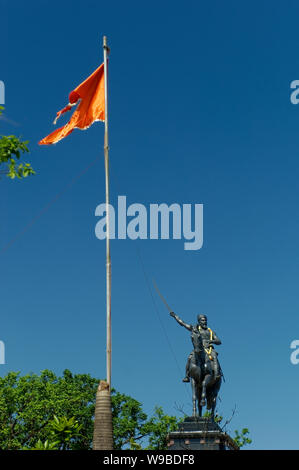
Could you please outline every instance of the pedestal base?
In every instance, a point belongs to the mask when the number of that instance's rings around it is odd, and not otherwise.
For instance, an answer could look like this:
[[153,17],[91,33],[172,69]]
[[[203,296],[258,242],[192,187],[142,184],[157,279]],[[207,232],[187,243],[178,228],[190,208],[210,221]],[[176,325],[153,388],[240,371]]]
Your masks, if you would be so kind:
[[239,448],[229,435],[222,431],[218,424],[209,418],[201,418],[187,417],[179,426],[179,431],[172,432],[168,435],[167,444],[169,450],[239,450]]

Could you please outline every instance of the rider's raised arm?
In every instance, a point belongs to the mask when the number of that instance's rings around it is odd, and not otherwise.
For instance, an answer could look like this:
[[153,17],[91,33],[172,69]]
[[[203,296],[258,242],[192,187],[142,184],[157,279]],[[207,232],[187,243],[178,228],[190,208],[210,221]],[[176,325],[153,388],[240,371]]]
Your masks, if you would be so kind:
[[182,320],[180,319],[178,315],[177,316],[174,312],[170,312],[170,314],[180,325],[184,327],[190,331],[192,331],[193,326],[186,323]]

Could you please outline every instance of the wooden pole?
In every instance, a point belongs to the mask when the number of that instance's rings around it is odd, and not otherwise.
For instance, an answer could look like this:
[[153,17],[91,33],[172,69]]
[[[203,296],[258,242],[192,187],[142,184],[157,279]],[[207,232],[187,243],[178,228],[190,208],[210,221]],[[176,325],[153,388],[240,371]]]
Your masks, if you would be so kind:
[[106,351],[106,365],[107,377],[106,377],[109,388],[111,391],[111,355],[112,351],[111,332],[111,268],[110,245],[110,223],[109,216],[110,218],[109,203],[109,152],[108,129],[108,82],[107,78],[108,74],[108,55],[109,49],[107,43],[107,38],[105,35],[103,38],[104,66],[105,96],[105,123],[104,146],[105,172],[106,198],[106,218],[107,222],[106,245],[106,298],[107,328]]
[[108,134],[108,103],[107,58],[109,51],[107,44],[107,39],[105,35],[103,39],[104,59],[105,99],[105,123],[104,146],[105,172],[106,200],[106,218],[107,222],[106,247],[106,294],[107,326],[107,337],[106,356],[107,374],[106,381],[101,381],[98,387],[96,397],[93,441],[93,450],[113,450],[113,431],[112,418],[111,395],[111,269],[110,246],[109,199],[109,157]]

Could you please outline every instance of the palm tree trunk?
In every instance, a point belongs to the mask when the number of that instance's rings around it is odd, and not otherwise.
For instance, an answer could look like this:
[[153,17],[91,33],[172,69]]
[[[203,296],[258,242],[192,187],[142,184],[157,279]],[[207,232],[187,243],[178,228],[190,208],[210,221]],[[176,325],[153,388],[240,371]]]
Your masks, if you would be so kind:
[[113,450],[113,439],[112,416],[111,400],[110,389],[109,384],[105,381],[100,381],[97,392],[96,396],[95,415],[94,425],[93,444],[93,450]]

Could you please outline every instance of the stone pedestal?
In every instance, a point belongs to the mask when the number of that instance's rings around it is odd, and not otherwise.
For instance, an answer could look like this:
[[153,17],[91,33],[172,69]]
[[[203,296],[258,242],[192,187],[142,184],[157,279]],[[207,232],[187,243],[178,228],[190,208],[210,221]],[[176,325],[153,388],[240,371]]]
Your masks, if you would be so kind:
[[169,450],[239,450],[239,448],[228,434],[222,431],[218,424],[209,418],[201,418],[187,417],[179,426],[179,431],[172,432],[168,435],[167,444]]

